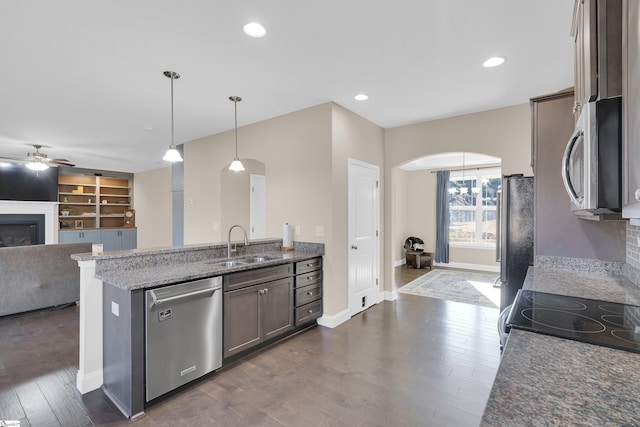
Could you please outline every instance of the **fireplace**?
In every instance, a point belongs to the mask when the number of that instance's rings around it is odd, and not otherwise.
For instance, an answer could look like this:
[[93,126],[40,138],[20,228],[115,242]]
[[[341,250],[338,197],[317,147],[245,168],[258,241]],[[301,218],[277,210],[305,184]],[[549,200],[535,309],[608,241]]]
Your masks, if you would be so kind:
[[0,217],[0,247],[20,246],[31,245],[45,244],[45,214],[2,214]]

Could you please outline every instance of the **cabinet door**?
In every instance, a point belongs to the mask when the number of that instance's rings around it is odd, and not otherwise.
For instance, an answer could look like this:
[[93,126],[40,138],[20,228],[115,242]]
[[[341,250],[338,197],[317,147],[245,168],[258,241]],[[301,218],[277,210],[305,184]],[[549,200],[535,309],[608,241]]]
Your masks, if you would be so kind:
[[293,278],[291,277],[257,286],[261,289],[263,330],[263,339],[267,340],[292,328],[293,302]]
[[81,232],[75,231],[60,231],[59,234],[59,243],[63,244],[64,243],[77,243],[85,241],[83,240],[82,239]]
[[596,99],[598,93],[597,68],[597,63],[596,0],[576,0],[574,22],[575,58],[575,104],[576,116],[579,115],[580,107],[588,102]]
[[137,229],[122,229],[120,234],[121,240],[121,250],[127,250],[136,249],[137,245]]
[[110,229],[108,230],[101,230],[103,247],[103,251],[115,251],[120,250],[120,241],[119,230],[115,229]]
[[260,302],[261,295],[259,291],[264,289],[265,285],[256,285],[251,287],[241,289],[236,291],[226,292],[224,295],[224,357],[227,357],[252,347],[260,343],[261,339]]
[[59,231],[59,243],[78,243],[85,242],[96,243],[100,243],[100,235],[99,231],[95,230],[79,231],[73,230],[75,231]]
[[624,14],[623,61],[624,65],[623,70],[623,139],[624,143],[623,172],[624,193],[623,198],[623,216],[627,218],[640,218],[640,23],[640,3],[636,0],[629,0],[624,3]]

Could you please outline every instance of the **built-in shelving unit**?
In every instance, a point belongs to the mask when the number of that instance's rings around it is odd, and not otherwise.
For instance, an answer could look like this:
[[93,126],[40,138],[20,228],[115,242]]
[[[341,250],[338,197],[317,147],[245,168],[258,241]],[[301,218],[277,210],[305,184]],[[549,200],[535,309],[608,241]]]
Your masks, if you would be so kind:
[[132,187],[133,175],[125,173],[69,168],[61,168],[59,172],[58,185],[58,190],[60,230],[79,229],[112,228],[131,227],[135,224],[125,222],[125,214],[131,210],[133,201]]

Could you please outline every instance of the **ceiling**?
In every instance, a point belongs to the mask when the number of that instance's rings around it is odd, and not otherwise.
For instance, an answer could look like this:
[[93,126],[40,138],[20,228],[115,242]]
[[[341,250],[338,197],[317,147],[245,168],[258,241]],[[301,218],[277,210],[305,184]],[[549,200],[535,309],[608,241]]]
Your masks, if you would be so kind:
[[[4,2],[0,19],[0,57],[3,65],[0,92],[0,157],[25,155],[38,143],[49,157],[66,158],[80,167],[135,172],[166,166],[161,158],[171,141],[170,112],[170,80],[163,75],[164,70],[177,71],[182,77],[174,82],[175,144],[234,129],[232,94],[244,98],[238,105],[238,126],[242,126],[326,102],[335,102],[380,126],[387,128],[528,102],[529,98],[570,87],[573,79],[572,41],[569,35],[574,0],[382,0],[375,2],[368,0],[244,0],[240,1],[196,0],[180,2],[161,0],[31,0]],[[259,20],[269,31],[263,39],[248,38],[242,31],[244,23]],[[482,61],[495,55],[507,57],[504,65],[493,69],[482,68]],[[354,101],[357,93],[369,94],[369,101]]]

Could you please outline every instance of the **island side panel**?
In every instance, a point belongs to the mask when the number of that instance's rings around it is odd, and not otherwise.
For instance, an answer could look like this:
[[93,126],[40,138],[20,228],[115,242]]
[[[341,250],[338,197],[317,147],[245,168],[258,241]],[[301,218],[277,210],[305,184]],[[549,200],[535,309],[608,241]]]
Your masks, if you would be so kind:
[[103,374],[104,381],[103,386],[104,392],[126,417],[133,417],[144,412],[145,393],[144,358],[144,294],[142,290],[130,291],[124,290],[108,285],[103,285],[103,359],[104,363]]

